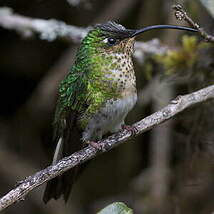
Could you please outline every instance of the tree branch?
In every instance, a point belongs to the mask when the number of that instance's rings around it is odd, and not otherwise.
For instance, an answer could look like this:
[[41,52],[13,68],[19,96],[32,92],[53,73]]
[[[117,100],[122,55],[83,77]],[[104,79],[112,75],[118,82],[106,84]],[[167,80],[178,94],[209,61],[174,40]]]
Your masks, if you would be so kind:
[[40,19],[31,18],[23,16],[13,13],[13,11],[11,8],[3,7],[4,8],[0,8],[0,26],[1,26],[7,29],[11,29],[15,30],[20,33],[26,37],[31,37],[34,33],[38,33],[41,39],[49,41],[52,41],[58,38],[65,38],[71,40],[75,42],[78,42],[85,36],[89,29],[73,26],[65,24],[64,22],[53,19],[46,20]]
[[[7,7],[0,7],[0,26],[10,30],[14,30],[20,33],[26,37],[30,37],[35,34],[39,34],[40,39],[49,41],[50,42],[55,40],[59,38],[67,39],[76,43],[80,43],[80,42],[86,35],[90,28],[83,28],[70,25],[58,20],[52,19],[47,20],[41,19],[31,18],[27,17],[14,13],[12,9]],[[164,54],[170,48],[165,45],[162,45],[158,39],[152,39],[151,41],[145,42],[135,42],[135,48],[134,57],[142,64],[146,55],[157,54]]]
[[[23,199],[27,194],[35,188],[57,176],[74,167],[81,164],[94,157],[113,148],[126,141],[134,137],[128,130],[123,130],[123,131],[116,133],[105,139],[100,141],[103,145],[103,151],[97,151],[94,147],[89,146],[69,156],[64,158],[54,165],[52,165],[38,172],[33,175],[28,177],[24,180],[15,188],[9,192],[4,196],[0,200],[0,211],[4,210],[5,208],[18,201]],[[140,134],[146,131],[151,129],[161,123],[173,117],[180,112],[193,105],[199,103],[201,103],[214,98],[214,85],[212,85],[192,93],[183,96],[179,96],[170,102],[167,106],[160,110],[147,117],[136,123],[132,125],[136,130],[135,136]]]
[[192,27],[197,30],[198,30],[199,34],[207,41],[210,42],[214,42],[214,36],[210,35],[202,28],[189,17],[186,12],[182,6],[178,4],[179,5],[175,5],[172,7],[175,11],[175,15],[178,20],[182,20],[183,19]]

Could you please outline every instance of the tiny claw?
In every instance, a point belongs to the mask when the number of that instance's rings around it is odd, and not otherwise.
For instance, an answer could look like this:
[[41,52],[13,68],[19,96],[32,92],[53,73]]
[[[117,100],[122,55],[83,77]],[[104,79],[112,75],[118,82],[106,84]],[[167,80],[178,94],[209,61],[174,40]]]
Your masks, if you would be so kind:
[[180,95],[179,94],[176,98],[170,101],[171,104],[178,104],[178,103],[180,100],[182,96]]
[[97,150],[102,151],[104,151],[104,145],[102,143],[98,143],[93,141],[87,141],[87,145],[88,144]]
[[26,198],[22,197],[17,200],[19,201],[24,201],[25,199]]
[[138,129],[137,128],[133,126],[127,125],[126,126],[125,124],[120,127],[123,129],[124,131],[124,129],[131,132],[132,135],[135,135],[137,133]]

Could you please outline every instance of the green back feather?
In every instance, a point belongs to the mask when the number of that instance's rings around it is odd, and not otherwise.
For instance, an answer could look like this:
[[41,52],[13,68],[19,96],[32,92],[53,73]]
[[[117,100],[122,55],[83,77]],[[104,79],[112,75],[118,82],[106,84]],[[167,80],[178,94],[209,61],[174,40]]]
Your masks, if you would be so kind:
[[77,111],[81,114],[81,124],[82,128],[84,128],[91,114],[95,113],[105,102],[107,100],[113,97],[117,96],[116,90],[113,85],[110,86],[108,80],[112,80],[106,77],[107,72],[110,68],[113,69],[116,67],[116,63],[112,63],[112,57],[105,54],[102,41],[105,38],[102,33],[102,29],[96,28],[89,33],[83,40],[76,56],[76,59],[74,64],[65,78],[60,84],[59,91],[59,95],[55,114],[55,118],[54,122],[58,129],[63,129],[63,124],[66,117],[67,113],[73,110]]

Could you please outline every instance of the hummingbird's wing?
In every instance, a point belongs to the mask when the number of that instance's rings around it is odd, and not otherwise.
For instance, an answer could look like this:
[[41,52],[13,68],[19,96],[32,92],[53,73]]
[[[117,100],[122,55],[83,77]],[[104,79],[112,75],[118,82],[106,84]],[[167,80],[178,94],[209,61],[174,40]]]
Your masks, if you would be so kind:
[[[70,113],[71,111],[75,114],[79,114],[87,108],[86,101],[87,92],[87,88],[86,73],[84,72],[80,72],[76,71],[75,67],[73,67],[64,80],[60,83],[59,92],[59,96],[57,101],[56,112],[55,110],[54,126],[55,130],[54,135],[55,139],[59,138],[62,134],[67,125],[66,120],[69,119]],[[77,118],[78,117],[73,118],[76,120]]]
[[[54,126],[54,139],[57,145],[53,161],[54,164],[60,159],[73,153],[83,148],[84,146],[83,142],[81,142],[81,134],[82,130],[77,127],[77,121],[81,113],[87,106],[85,102],[85,97],[83,97],[87,95],[87,87],[85,79],[85,74],[75,72],[75,70],[71,70],[68,74],[66,78],[61,82],[59,90],[59,95],[58,99],[55,113]],[[51,198],[58,199],[62,194],[65,201],[67,201],[73,184],[84,167],[84,165],[81,165],[70,170],[55,178],[48,182],[44,193],[43,200],[46,204]]]

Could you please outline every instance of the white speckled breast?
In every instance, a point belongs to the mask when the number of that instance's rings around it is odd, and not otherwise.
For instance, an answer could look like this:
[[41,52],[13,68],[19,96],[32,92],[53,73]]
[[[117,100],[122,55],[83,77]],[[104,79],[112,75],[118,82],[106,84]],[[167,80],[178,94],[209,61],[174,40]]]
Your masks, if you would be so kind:
[[107,76],[112,78],[113,82],[116,84],[120,97],[116,99],[111,99],[106,101],[105,105],[96,113],[91,117],[85,130],[83,133],[82,139],[85,141],[96,141],[102,138],[106,133],[112,133],[116,132],[121,129],[121,125],[124,125],[124,120],[128,113],[134,106],[137,100],[136,85],[135,73],[134,72],[132,60],[130,56],[126,54],[120,53],[114,53],[114,57],[113,64],[119,60],[117,68],[107,72]]
[[114,83],[116,83],[118,90],[121,92],[129,90],[136,91],[136,79],[134,71],[133,64],[131,57],[126,54],[120,53],[116,53],[118,54],[112,54],[113,56],[112,64],[116,63],[117,65],[117,67],[115,69],[111,70],[111,73],[106,74],[106,76],[112,78]]

